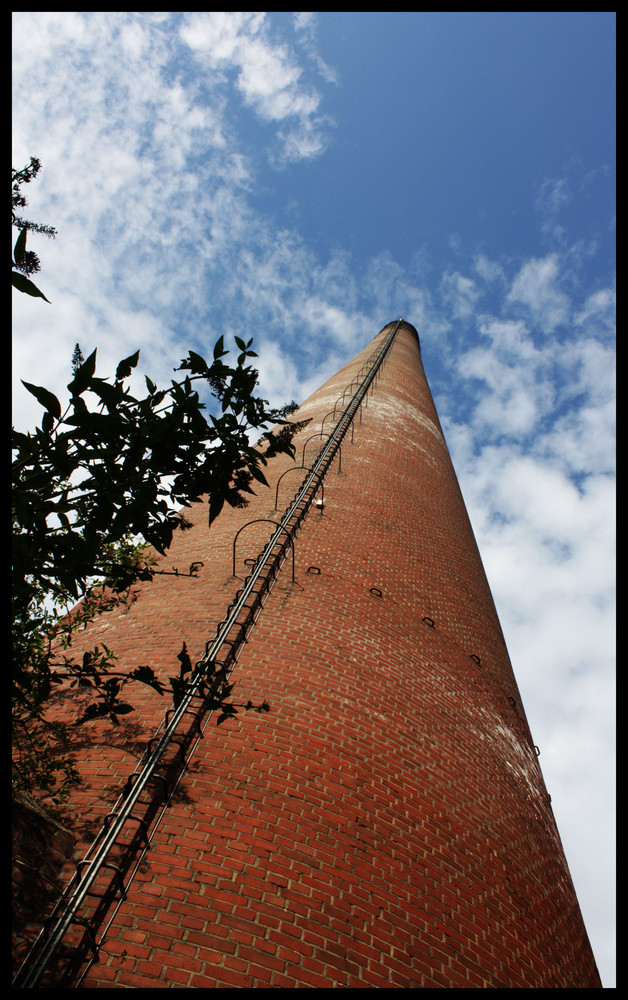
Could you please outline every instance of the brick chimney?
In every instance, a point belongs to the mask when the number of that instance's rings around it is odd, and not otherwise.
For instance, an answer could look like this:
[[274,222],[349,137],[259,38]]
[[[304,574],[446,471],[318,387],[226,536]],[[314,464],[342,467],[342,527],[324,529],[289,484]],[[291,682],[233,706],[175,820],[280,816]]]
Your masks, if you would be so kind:
[[[85,649],[105,641],[128,667],[148,662],[168,678],[184,641],[194,663],[208,654],[231,673],[234,701],[255,706],[216,727],[214,717],[196,727],[197,701],[191,701],[172,741],[105,860],[121,869],[102,868],[103,903],[83,904],[93,927],[91,946],[81,923],[70,926],[57,954],[67,956],[64,984],[84,988],[602,988],[488,583],[422,365],[418,334],[408,322],[395,322],[302,404],[293,419],[311,421],[297,435],[295,461],[280,456],[268,466],[269,490],[261,489],[246,510],[225,509],[208,530],[206,506],[198,505],[160,566],[169,573],[137,588],[136,601],[96,620],[84,637]],[[131,722],[108,734],[104,724],[77,757],[85,780],[73,800],[88,857],[94,857],[93,832],[104,820],[108,832],[143,779],[136,762],[164,716],[164,701],[147,689]],[[66,942],[73,936],[84,948],[80,963]],[[218,651],[221,624],[238,612]],[[247,581],[265,559],[257,584],[247,593]],[[140,866],[120,862],[128,849]]]

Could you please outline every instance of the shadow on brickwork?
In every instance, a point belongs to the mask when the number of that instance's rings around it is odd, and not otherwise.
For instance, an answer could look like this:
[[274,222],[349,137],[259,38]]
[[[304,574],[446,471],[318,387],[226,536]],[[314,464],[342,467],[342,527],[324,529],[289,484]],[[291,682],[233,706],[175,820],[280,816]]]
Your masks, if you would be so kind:
[[70,831],[27,796],[17,792],[13,799],[12,808],[13,848],[12,857],[12,951],[13,973],[14,975],[40,930],[43,922],[57,901],[63,886],[60,877],[69,859],[74,859],[75,837]]
[[[106,814],[129,793],[136,765],[147,748],[145,729],[128,722],[110,733],[100,732],[95,739],[85,736],[72,741],[71,752],[80,768],[80,758],[88,759],[96,751],[110,750],[128,760],[128,778],[104,783],[90,799],[97,809],[73,807],[73,794],[62,808],[65,825],[52,818],[33,802],[20,799],[16,804],[14,819],[14,902],[13,961],[14,989],[37,966],[42,948],[66,909],[66,903],[76,885],[76,872],[86,864],[85,844],[91,841],[90,854],[107,828]],[[125,896],[125,887],[132,879],[148,846],[147,835],[169,802],[187,803],[191,801],[184,780],[185,772],[195,772],[197,766],[187,764],[186,742],[197,739],[197,720],[165,752],[155,783],[136,805],[128,833],[115,841],[87,899],[81,905],[75,919],[44,968],[40,985],[44,988],[75,988],[90,962],[97,959],[100,944],[99,937]],[[79,793],[92,783],[80,778],[76,787]],[[58,905],[62,892],[65,901]],[[28,954],[27,964],[21,967]]]

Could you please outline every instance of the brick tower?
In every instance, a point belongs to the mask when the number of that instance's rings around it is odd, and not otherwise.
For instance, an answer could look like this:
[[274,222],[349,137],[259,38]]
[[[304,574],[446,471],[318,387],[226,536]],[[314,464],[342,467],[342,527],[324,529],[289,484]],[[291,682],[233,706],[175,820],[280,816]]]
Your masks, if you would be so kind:
[[243,510],[224,510],[208,531],[202,504],[190,515],[195,528],[179,534],[161,567],[171,572],[138,589],[137,601],[91,625],[84,644],[108,643],[128,666],[149,662],[169,677],[184,640],[193,659],[231,671],[235,700],[270,710],[245,712],[217,727],[193,698],[163,720],[164,702],[147,690],[123,740],[102,728],[89,747],[75,750],[84,779],[74,801],[84,860],[67,891],[71,907],[58,907],[20,973],[19,986],[56,983],[87,988],[601,988],[599,979],[487,581],[422,366],[417,331],[398,320],[302,404],[296,418],[311,421],[296,437],[296,457],[274,459],[265,489]]

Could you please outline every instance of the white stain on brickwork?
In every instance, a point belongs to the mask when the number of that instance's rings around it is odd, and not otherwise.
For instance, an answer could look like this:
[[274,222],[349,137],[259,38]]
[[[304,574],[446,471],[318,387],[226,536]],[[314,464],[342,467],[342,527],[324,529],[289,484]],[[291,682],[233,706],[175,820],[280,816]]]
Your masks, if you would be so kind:
[[[486,722],[485,726],[481,731],[469,720],[469,728],[473,728],[482,741],[486,742],[493,752],[498,756],[517,782],[527,787],[529,800],[538,800],[539,775],[538,766],[535,761],[533,748],[523,741],[519,733],[505,724],[503,720],[486,710],[476,707],[476,711],[480,711]],[[505,744],[508,748],[505,752]]]

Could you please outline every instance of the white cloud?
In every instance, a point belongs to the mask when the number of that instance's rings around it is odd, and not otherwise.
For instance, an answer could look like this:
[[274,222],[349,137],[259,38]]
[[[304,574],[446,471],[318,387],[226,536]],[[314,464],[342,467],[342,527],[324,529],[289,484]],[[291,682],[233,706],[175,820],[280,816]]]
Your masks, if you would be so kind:
[[329,121],[318,115],[321,97],[316,89],[304,81],[301,67],[286,45],[271,40],[264,12],[204,12],[188,14],[180,31],[181,38],[196,55],[201,66],[236,72],[236,85],[244,101],[263,121],[271,123],[290,122],[289,127],[282,127],[277,133],[282,145],[281,152],[276,157],[278,163],[311,158],[320,154],[326,145],[326,133]]
[[584,304],[582,309],[576,313],[575,318],[576,323],[589,329],[596,334],[611,335],[614,339],[615,329],[615,317],[616,297],[615,288],[602,288],[590,294]]
[[481,279],[486,283],[490,283],[504,279],[504,271],[502,266],[497,262],[489,260],[484,254],[477,254],[473,260],[473,265],[474,269]]
[[614,399],[611,397],[606,401],[597,405],[582,406],[575,411],[558,418],[539,443],[537,451],[559,464],[575,477],[589,474],[612,473],[616,467],[615,438],[616,416]]
[[534,323],[545,333],[552,333],[558,326],[566,323],[570,315],[570,302],[568,296],[559,288],[559,267],[557,255],[553,254],[544,258],[531,260],[525,263],[513,281],[508,297],[509,304],[520,303],[528,309]]
[[479,299],[481,295],[481,291],[473,280],[464,276],[456,271],[447,271],[442,278],[440,289],[444,300],[450,311],[453,318],[459,320],[467,319],[474,314]]
[[[289,264],[291,290],[274,249],[277,237],[246,204],[256,165],[239,147],[230,106],[233,88],[227,77],[230,72],[243,102],[270,124],[280,158],[310,157],[322,149],[324,129],[315,113],[320,100],[285,44],[271,39],[264,13],[186,14],[180,31],[186,42],[178,44],[175,14],[43,12],[14,15],[14,164],[21,167],[33,153],[45,164],[39,178],[28,190],[30,216],[55,225],[59,234],[55,244],[34,235],[28,242],[42,257],[41,286],[53,304],[51,308],[21,295],[15,302],[16,371],[28,357],[31,380],[63,393],[73,344],[99,343],[99,371],[140,346],[143,364],[153,377],[170,375],[169,358],[183,356],[191,325],[207,347],[222,330],[213,328],[206,298],[237,298],[250,273],[252,286],[263,287],[279,318],[288,318],[280,298],[287,291],[296,302],[308,272],[301,249]],[[15,398],[18,423],[32,422],[38,413],[35,403],[18,387]],[[180,69],[191,44],[198,58],[196,72],[187,75]],[[58,364],[46,360],[53,342]]]
[[545,179],[543,183],[535,206],[538,210],[552,214],[556,214],[564,205],[568,204],[571,199],[571,197],[566,179]]
[[547,354],[542,352],[535,346],[529,329],[523,321],[486,318],[479,321],[479,329],[482,335],[490,341],[490,345],[460,352],[453,357],[452,365],[461,377],[482,383],[479,389],[466,398],[466,406],[473,398],[472,423],[478,440],[498,440],[507,435],[513,437],[525,437],[533,431],[541,418],[551,410],[554,392],[551,382],[546,378]]
[[180,29],[181,38],[192,49],[206,54],[208,62],[215,65],[238,63],[240,58],[237,53],[242,43],[242,38],[256,34],[262,27],[265,15],[261,12],[195,12],[187,15]]
[[260,379],[264,389],[264,395],[273,406],[281,406],[292,400],[300,401],[303,397],[302,387],[296,366],[280,344],[270,338],[262,335],[254,345],[259,357],[253,361],[260,374]]
[[536,201],[535,207],[542,217],[541,231],[544,239],[548,245],[565,247],[567,242],[567,232],[564,226],[557,221],[559,212],[571,201],[571,194],[567,180],[563,178],[559,179],[544,179]]
[[338,83],[337,73],[322,59],[318,50],[316,37],[317,17],[316,12],[293,12],[294,22],[298,38],[308,56],[314,63],[318,71],[327,83]]

